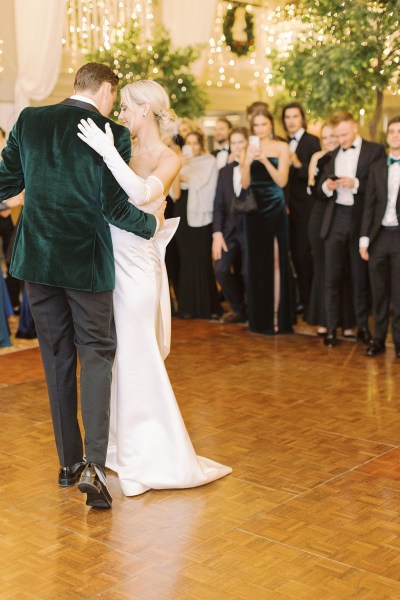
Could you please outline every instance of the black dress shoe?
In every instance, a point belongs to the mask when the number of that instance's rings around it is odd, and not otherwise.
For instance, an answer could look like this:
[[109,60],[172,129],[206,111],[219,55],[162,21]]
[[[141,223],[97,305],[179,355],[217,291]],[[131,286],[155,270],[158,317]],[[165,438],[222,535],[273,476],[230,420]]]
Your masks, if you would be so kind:
[[86,505],[96,508],[111,508],[112,502],[112,498],[107,486],[107,483],[104,468],[94,463],[88,463],[82,474],[77,488],[83,493],[87,493]]
[[380,342],[376,340],[372,340],[368,345],[368,346],[365,353],[366,356],[372,357],[376,356],[385,352],[385,345]]
[[68,467],[64,467],[60,468],[58,479],[58,485],[61,487],[71,487],[77,482],[81,475],[86,465],[86,461],[82,461],[74,464],[74,465]]
[[336,330],[328,330],[324,339],[324,345],[331,348],[336,346],[337,342],[336,334]]
[[356,339],[357,342],[361,342],[367,345],[372,341],[372,336],[368,328],[359,328],[357,332]]

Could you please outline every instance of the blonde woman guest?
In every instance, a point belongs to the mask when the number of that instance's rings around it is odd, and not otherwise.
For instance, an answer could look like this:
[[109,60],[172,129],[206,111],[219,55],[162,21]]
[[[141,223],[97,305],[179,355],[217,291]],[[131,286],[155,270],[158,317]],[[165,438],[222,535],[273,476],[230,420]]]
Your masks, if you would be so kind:
[[175,210],[174,214],[181,219],[176,238],[180,259],[178,315],[182,318],[192,318],[209,319],[218,318],[222,312],[219,301],[211,255],[213,207],[218,175],[218,170],[215,157],[206,152],[204,137],[202,133],[196,131],[188,134],[185,141],[183,159],[184,163],[180,173],[174,184]]
[[292,304],[292,279],[289,256],[288,222],[283,191],[288,181],[289,165],[289,147],[287,143],[274,139],[273,117],[266,108],[262,107],[252,112],[249,120],[251,133],[256,137],[257,145],[250,142],[241,169],[243,190],[251,187],[257,202],[258,208],[256,212],[246,214],[245,225],[248,253],[248,304],[249,326],[251,331],[268,334],[292,332],[293,311]]
[[[170,345],[170,305],[168,283],[164,261],[165,247],[177,228],[178,219],[168,219],[152,240],[145,240],[111,226],[116,272],[116,283],[114,295],[114,310],[118,344],[113,374],[110,433],[106,465],[118,474],[123,493],[128,496],[138,495],[150,489],[186,488],[202,485],[229,473],[232,469],[196,455],[181,416],[164,364]],[[79,137],[102,155],[106,164],[130,198],[131,202],[148,212],[154,212],[164,201],[166,195],[181,166],[180,158],[162,141],[161,136],[172,129],[175,117],[164,89],[154,81],[138,81],[122,88],[120,118],[135,141],[130,168],[122,159],[114,147],[112,139],[98,129],[91,120],[81,122]]]

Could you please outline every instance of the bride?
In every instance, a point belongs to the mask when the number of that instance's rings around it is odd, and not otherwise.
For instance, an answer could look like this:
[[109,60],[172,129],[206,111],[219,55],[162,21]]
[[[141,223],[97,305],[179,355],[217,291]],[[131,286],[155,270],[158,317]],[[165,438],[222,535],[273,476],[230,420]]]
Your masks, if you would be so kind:
[[[110,431],[106,466],[117,473],[124,495],[134,496],[151,489],[189,488],[202,485],[231,473],[230,468],[196,455],[183,421],[164,364],[170,346],[171,312],[168,282],[164,260],[165,248],[177,229],[179,219],[167,219],[152,240],[146,240],[111,225],[116,274],[116,284],[114,294],[114,313],[118,343],[112,383]],[[154,213],[162,203],[181,166],[180,158],[162,142],[161,136],[171,131],[176,114],[169,108],[169,99],[163,88],[157,82],[141,80],[125,86],[121,91],[121,106],[120,119],[129,130],[135,142],[130,167],[126,164],[114,147],[111,130],[107,123],[105,134],[90,119],[80,121],[78,136],[101,155],[118,182],[128,195],[131,202],[145,211]]]

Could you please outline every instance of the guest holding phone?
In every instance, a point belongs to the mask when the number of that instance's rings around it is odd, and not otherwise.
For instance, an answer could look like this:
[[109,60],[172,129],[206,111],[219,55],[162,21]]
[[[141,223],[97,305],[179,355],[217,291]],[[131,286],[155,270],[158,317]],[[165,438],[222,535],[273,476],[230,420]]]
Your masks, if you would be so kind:
[[289,168],[289,148],[288,143],[274,140],[273,117],[264,107],[253,111],[250,118],[251,134],[245,159],[241,167],[243,189],[251,188],[257,202],[258,207],[256,211],[245,215],[245,229],[248,254],[248,303],[249,325],[251,331],[267,334],[291,333],[293,320],[291,273],[289,257],[289,246],[288,223],[283,188],[287,184]]
[[[308,184],[309,194],[313,202],[308,231],[309,240],[313,262],[313,273],[309,305],[306,317],[307,324],[317,325],[317,335],[325,336],[327,329],[325,302],[325,254],[324,243],[320,236],[323,219],[327,204],[325,199],[318,198],[318,187],[326,166],[332,158],[332,153],[339,145],[330,123],[325,123],[321,129],[321,141],[323,149],[317,152],[312,156],[309,167],[309,177]],[[344,274],[345,278],[343,288],[341,310],[341,325],[344,337],[353,338],[354,334],[352,329],[355,325],[348,260],[347,260]],[[335,181],[338,177],[333,174],[329,177]]]
[[359,243],[361,220],[370,167],[376,160],[387,157],[382,145],[362,139],[358,133],[358,126],[352,114],[344,111],[336,113],[331,120],[334,133],[340,143],[325,168],[325,173],[321,180],[320,187],[321,197],[327,201],[327,205],[320,235],[325,241],[326,307],[328,332],[324,340],[325,346],[332,347],[337,345],[336,329],[339,325],[344,270],[347,256],[350,264],[355,317],[358,329],[357,340],[367,344],[371,341],[371,336],[368,326],[369,300],[369,291],[367,265],[359,256]]

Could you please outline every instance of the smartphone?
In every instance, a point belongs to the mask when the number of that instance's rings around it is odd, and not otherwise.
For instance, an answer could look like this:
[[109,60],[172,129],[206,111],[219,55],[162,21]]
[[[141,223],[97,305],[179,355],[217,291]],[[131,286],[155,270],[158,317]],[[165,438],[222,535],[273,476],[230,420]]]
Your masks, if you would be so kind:
[[191,146],[185,144],[184,146],[183,144],[182,151],[183,155],[187,157],[192,157],[193,155],[193,151]]
[[260,139],[258,136],[254,135],[250,135],[249,138],[249,145],[250,145],[255,148],[258,149],[260,148]]
[[328,179],[330,179],[334,181],[338,180],[339,178],[338,176],[334,174],[330,174],[329,176],[328,174]]

